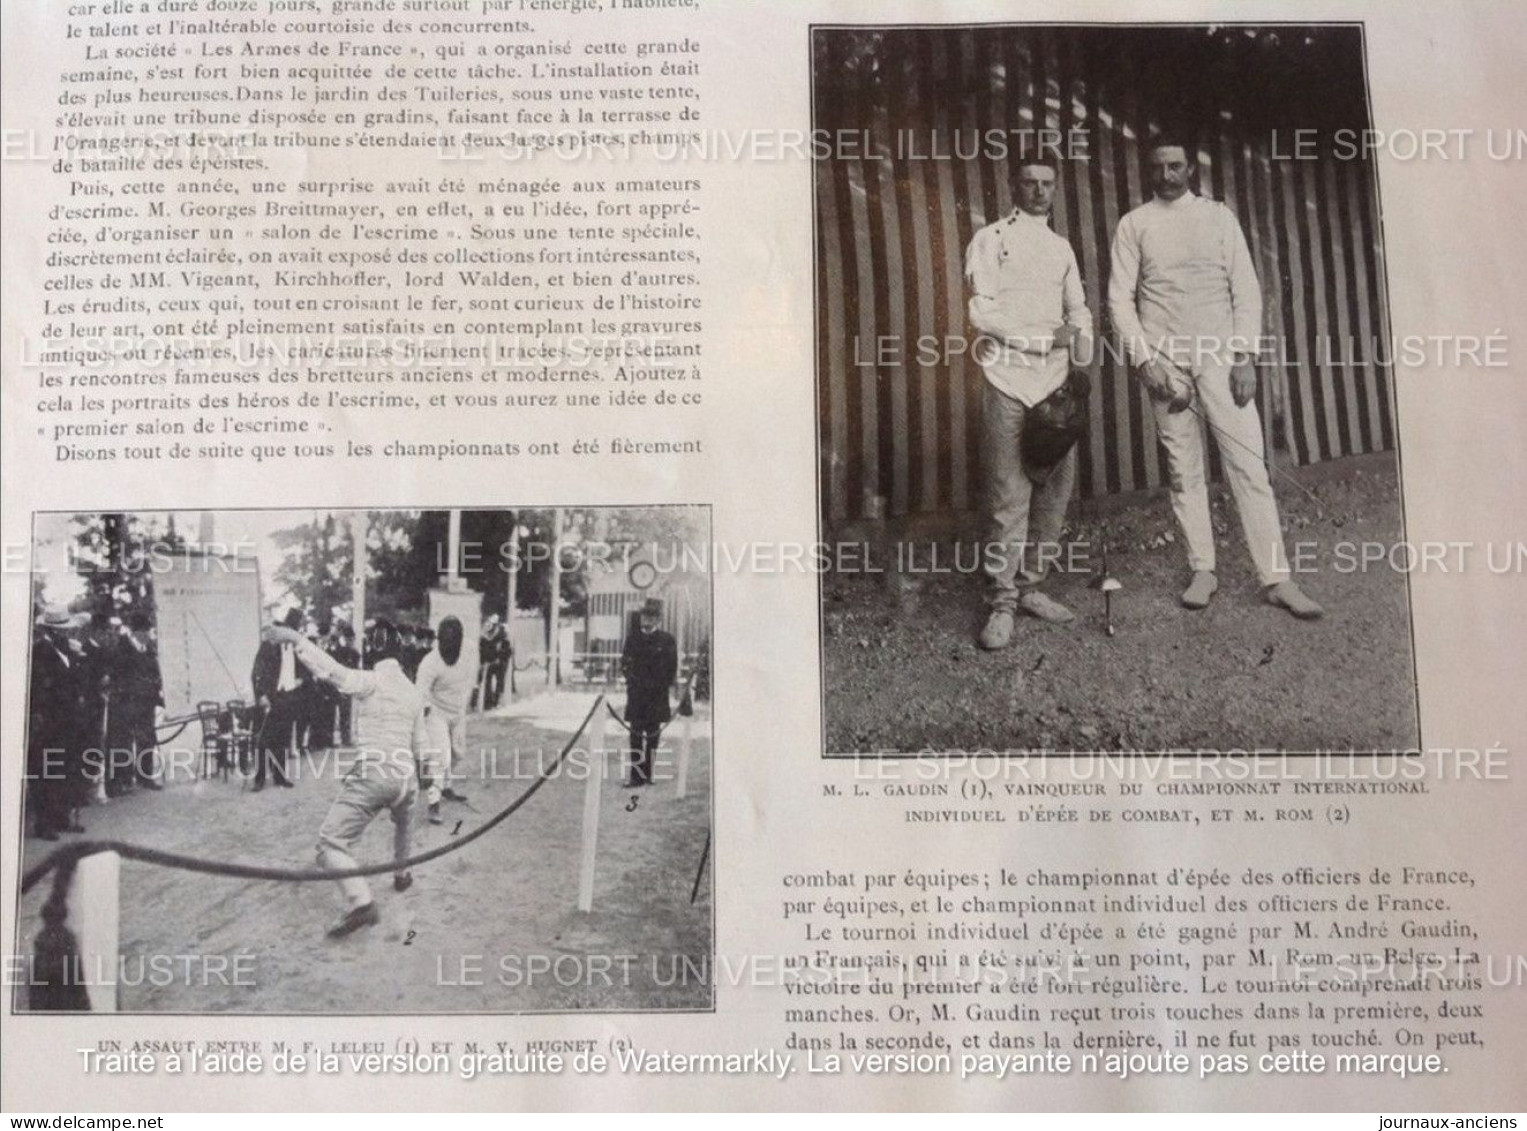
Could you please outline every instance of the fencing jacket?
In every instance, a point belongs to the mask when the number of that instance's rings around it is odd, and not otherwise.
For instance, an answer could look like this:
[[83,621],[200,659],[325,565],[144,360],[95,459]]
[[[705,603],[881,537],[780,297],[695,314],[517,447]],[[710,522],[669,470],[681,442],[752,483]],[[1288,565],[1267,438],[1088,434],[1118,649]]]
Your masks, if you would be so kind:
[[1257,354],[1262,320],[1262,297],[1252,259],[1235,212],[1223,204],[1188,192],[1173,202],[1153,199],[1128,212],[1119,223],[1112,247],[1108,299],[1110,317],[1132,364],[1138,365],[1158,355],[1179,369],[1198,376],[1209,369],[1229,367],[1234,353]]
[[416,773],[416,757],[427,749],[428,739],[425,727],[426,700],[424,694],[410,681],[395,658],[383,660],[370,671],[347,668],[314,644],[306,642],[298,648],[298,657],[320,678],[332,684],[339,692],[354,697],[357,709],[354,724],[358,760],[368,772],[374,769],[392,777],[406,777]]
[[1065,324],[1078,330],[1077,357],[1090,357],[1091,319],[1074,250],[1068,241],[1050,229],[1046,219],[1016,209],[1010,215],[977,231],[966,252],[966,277],[971,293],[968,310],[971,324],[982,336],[974,353],[988,381],[1000,391],[1030,406],[1042,401],[1065,381],[1071,363],[1071,351],[1055,348],[1057,331]]

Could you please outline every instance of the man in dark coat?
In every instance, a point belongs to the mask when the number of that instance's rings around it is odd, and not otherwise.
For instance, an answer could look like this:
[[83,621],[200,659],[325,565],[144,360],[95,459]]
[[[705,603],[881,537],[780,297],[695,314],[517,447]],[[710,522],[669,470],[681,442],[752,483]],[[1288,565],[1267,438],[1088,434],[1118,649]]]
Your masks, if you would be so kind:
[[[360,654],[352,645],[353,631],[345,621],[335,621],[324,651],[342,667],[357,669],[361,668]],[[340,693],[327,683],[320,683],[337,709],[338,736],[339,745],[352,746],[352,701],[350,696]]]
[[27,763],[28,803],[37,837],[55,841],[63,831],[83,832],[70,812],[82,802],[87,783],[84,773],[85,748],[88,738],[83,722],[87,715],[89,675],[82,650],[68,636],[75,621],[63,608],[50,608],[39,617],[33,644],[30,677]]
[[483,693],[482,710],[492,711],[501,700],[505,686],[508,668],[512,658],[512,649],[507,632],[497,614],[492,614],[485,621],[480,639],[479,656],[483,672]]
[[[258,729],[257,769],[254,787],[256,791],[263,789],[268,770],[278,786],[292,787],[286,768],[298,714],[303,702],[303,684],[310,679],[309,671],[297,658],[293,644],[267,639],[260,644],[251,673],[251,682],[258,706],[263,710],[263,723]],[[304,618],[300,609],[291,608],[282,622],[286,628],[300,632]]]
[[671,719],[669,692],[677,677],[678,662],[676,638],[659,628],[664,607],[659,599],[651,598],[645,602],[641,611],[638,629],[626,638],[621,660],[621,670],[627,685],[626,721],[630,731],[631,767],[627,787],[640,787],[651,783],[653,762],[663,726]]
[[130,617],[128,631],[120,637],[112,652],[110,668],[111,707],[108,726],[110,764],[117,774],[152,789],[158,789],[162,786],[154,773],[154,751],[157,744],[154,721],[156,708],[163,705],[162,683],[157,656],[149,636],[151,623],[147,614],[138,611]]

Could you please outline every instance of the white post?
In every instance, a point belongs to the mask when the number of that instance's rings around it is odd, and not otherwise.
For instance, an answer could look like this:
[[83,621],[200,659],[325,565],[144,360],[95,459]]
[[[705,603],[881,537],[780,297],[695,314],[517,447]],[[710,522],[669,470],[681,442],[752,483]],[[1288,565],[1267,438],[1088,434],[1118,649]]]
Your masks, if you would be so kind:
[[561,577],[560,538],[562,530],[562,508],[556,508],[553,512],[553,518],[551,534],[550,583],[547,614],[549,631],[547,665],[547,685],[554,690],[560,682],[560,589]]
[[[692,716],[684,714],[681,718],[680,741],[678,756],[676,791],[677,798],[683,799],[686,795],[692,736]],[[677,594],[676,607],[675,634],[677,638],[677,650],[681,665],[686,653],[686,637],[688,602],[688,590],[679,590]],[[689,694],[692,707],[692,671],[683,686],[685,693]]]
[[[511,532],[511,554],[509,562],[510,567],[507,574],[507,587],[505,617],[506,632],[513,623],[517,605],[517,584],[519,564],[521,528],[518,519],[518,512],[515,512],[515,524]],[[509,638],[512,646],[512,633]]]
[[357,653],[364,657],[365,641],[365,582],[368,569],[366,541],[367,527],[367,514],[363,511],[353,511],[350,516],[350,525],[352,541],[352,625]]
[[101,852],[82,857],[77,863],[67,902],[68,919],[76,936],[81,971],[83,975],[92,1012],[113,1013],[118,1012],[119,972],[119,896],[120,856],[114,852]]
[[517,509],[514,513],[514,524],[511,534],[512,550],[507,578],[507,591],[504,627],[507,642],[511,650],[510,662],[505,674],[505,685],[501,690],[501,699],[512,702],[516,691],[514,644],[514,627],[517,605],[517,581],[520,564],[520,544],[521,534],[520,513]]
[[110,691],[108,690],[104,697],[101,721],[101,734],[100,749],[108,752],[106,758],[98,763],[93,801],[98,805],[106,805],[109,801],[106,786],[108,771],[112,758],[108,739],[111,705]]
[[687,602],[688,598],[687,591],[681,589],[677,594],[675,614],[675,626],[676,648],[681,670],[686,653]]
[[587,913],[592,910],[596,864],[598,832],[603,778],[605,774],[605,707],[601,696],[596,704],[587,735],[587,772],[583,812],[582,845],[578,905],[580,911]]
[[685,715],[681,717],[676,787],[676,797],[682,800],[686,795],[691,752],[693,716]]
[[453,592],[457,590],[460,561],[461,512],[458,508],[448,511],[448,547],[449,559],[447,564],[444,588]]

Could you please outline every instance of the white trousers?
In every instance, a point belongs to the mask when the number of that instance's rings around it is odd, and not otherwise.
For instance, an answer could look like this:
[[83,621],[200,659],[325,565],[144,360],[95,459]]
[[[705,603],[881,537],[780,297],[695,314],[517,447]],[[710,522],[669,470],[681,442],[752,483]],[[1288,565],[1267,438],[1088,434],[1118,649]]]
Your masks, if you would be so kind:
[[[412,770],[399,776],[365,763],[358,763],[344,778],[340,792],[333,801],[319,832],[317,855],[320,866],[333,870],[347,870],[358,866],[351,851],[374,817],[384,808],[390,811],[394,827],[394,860],[400,863],[409,856],[411,813],[417,792],[417,783]],[[365,877],[351,876],[338,881],[349,911],[373,902]]]
[[[1290,577],[1275,497],[1264,460],[1264,439],[1256,399],[1237,407],[1231,393],[1229,367],[1214,366],[1194,378],[1197,395],[1192,407],[1172,415],[1164,402],[1152,401],[1158,440],[1166,452],[1173,510],[1187,549],[1190,568],[1198,572],[1215,570],[1215,538],[1211,519],[1205,468],[1204,430],[1214,438],[1239,516],[1245,541],[1261,585],[1272,585]],[[1201,424],[1200,413],[1208,422],[1207,429]]]
[[426,719],[428,742],[424,757],[423,773],[431,781],[425,790],[427,803],[434,804],[441,802],[443,788],[448,786],[465,747],[465,716],[450,721],[439,709],[432,709]]

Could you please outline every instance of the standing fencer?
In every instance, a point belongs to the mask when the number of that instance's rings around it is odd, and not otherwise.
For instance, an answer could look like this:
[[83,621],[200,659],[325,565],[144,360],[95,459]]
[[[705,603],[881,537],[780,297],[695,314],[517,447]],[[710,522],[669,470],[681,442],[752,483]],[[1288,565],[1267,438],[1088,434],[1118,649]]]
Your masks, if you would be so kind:
[[1151,396],[1158,439],[1167,456],[1172,507],[1186,544],[1192,578],[1179,599],[1187,609],[1206,608],[1217,589],[1215,543],[1205,476],[1200,414],[1214,435],[1265,601],[1304,619],[1318,618],[1323,610],[1291,580],[1276,502],[1264,458],[1263,428],[1255,401],[1257,378],[1254,362],[1262,323],[1262,296],[1251,255],[1235,213],[1223,203],[1197,196],[1190,185],[1194,169],[1190,147],[1181,139],[1160,135],[1146,145],[1153,197],[1121,218],[1112,247],[1108,298],[1110,314],[1131,364]]
[[1074,446],[1039,479],[1023,447],[1029,416],[1066,383],[1073,360],[1090,357],[1092,327],[1077,259],[1070,242],[1050,228],[1049,216],[1058,181],[1054,157],[1039,152],[1020,155],[1015,164],[1015,207],[1010,214],[978,230],[967,249],[965,271],[970,292],[969,319],[979,336],[975,355],[982,368],[981,464],[990,540],[984,561],[989,583],[989,615],[977,639],[983,649],[1000,649],[1011,643],[1017,611],[1055,625],[1071,622],[1075,614],[1040,589],[1047,575],[1046,553],[1057,551],[1076,476],[1077,456]]

